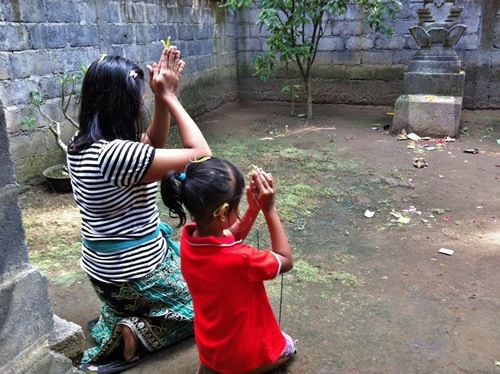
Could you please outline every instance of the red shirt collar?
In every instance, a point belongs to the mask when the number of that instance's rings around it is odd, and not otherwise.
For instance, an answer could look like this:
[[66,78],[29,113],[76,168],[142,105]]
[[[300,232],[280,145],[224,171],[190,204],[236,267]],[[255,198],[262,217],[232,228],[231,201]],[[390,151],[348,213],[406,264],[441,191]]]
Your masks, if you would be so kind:
[[203,246],[207,246],[228,247],[239,244],[243,241],[241,240],[236,240],[233,235],[221,237],[212,236],[198,237],[193,237],[193,233],[197,227],[196,223],[192,222],[184,226],[183,231],[183,235],[184,239],[192,246],[196,247]]

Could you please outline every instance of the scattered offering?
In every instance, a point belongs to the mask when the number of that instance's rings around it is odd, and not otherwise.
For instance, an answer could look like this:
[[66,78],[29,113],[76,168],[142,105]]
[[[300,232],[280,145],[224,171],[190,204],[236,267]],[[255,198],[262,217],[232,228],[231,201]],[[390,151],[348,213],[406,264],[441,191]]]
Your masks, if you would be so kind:
[[166,41],[162,40],[161,41],[161,42],[163,45],[165,49],[169,48],[171,39],[171,37],[169,36]]
[[463,152],[465,153],[476,154],[479,152],[478,149],[465,149]]
[[445,254],[451,256],[454,252],[454,250],[445,248],[441,248],[438,252],[439,253]]
[[375,212],[368,209],[367,209],[364,214],[365,217],[368,218],[372,218],[374,216]]
[[247,178],[252,178],[252,176],[259,168],[259,167],[253,164],[249,166],[250,171],[249,171],[247,175],[249,177]]

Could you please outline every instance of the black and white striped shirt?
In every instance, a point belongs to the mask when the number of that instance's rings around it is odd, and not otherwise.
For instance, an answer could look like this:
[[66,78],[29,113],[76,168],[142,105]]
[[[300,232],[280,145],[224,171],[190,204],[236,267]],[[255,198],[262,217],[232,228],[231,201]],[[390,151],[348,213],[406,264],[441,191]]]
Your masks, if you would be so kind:
[[[82,228],[81,232],[83,239],[91,241],[112,241],[137,240],[155,232],[159,223],[159,214],[156,202],[158,183],[140,183],[153,160],[155,149],[150,146],[139,142],[120,140],[108,141],[102,140],[79,152],[68,152],[68,163],[75,199],[80,211],[82,220]],[[98,252],[89,248],[82,242],[81,266],[90,276],[105,282],[120,282],[140,278],[152,272],[163,259],[167,248],[165,239],[159,234],[156,238],[138,246],[119,251],[114,251]]]

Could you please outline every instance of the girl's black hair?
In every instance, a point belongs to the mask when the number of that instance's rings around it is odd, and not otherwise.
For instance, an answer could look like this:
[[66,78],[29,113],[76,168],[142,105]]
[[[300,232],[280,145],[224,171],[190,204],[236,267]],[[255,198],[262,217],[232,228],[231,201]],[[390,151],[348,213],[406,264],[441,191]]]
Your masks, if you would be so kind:
[[186,216],[185,207],[197,224],[208,223],[213,217],[213,213],[221,204],[229,203],[229,212],[235,211],[239,205],[245,186],[244,176],[230,161],[213,157],[206,160],[190,162],[185,171],[185,177],[176,172],[170,172],[162,178],[160,190],[163,203],[169,208],[170,217],[179,219],[179,227],[186,223]]
[[143,95],[144,89],[144,72],[134,63],[127,59],[117,56],[105,56],[93,62],[89,67],[83,80],[80,99],[79,132],[70,145],[69,151],[77,151],[89,147],[92,143],[102,140],[113,140],[118,139],[139,141],[142,132],[141,123],[144,113]]

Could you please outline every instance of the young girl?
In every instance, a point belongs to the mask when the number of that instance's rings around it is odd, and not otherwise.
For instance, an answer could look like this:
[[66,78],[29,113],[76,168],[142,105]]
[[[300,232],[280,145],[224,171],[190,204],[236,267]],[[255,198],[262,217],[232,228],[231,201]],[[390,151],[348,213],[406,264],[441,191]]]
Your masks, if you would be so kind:
[[[288,360],[296,351],[295,342],[280,329],[268,300],[263,281],[275,278],[278,274],[288,272],[293,266],[293,259],[287,237],[275,206],[274,180],[270,174],[258,169],[252,174],[250,183],[246,190],[248,209],[240,218],[240,201],[245,191],[244,179],[240,171],[228,161],[212,157],[190,162],[184,173],[170,172],[163,178],[160,190],[163,202],[170,210],[170,216],[180,218],[180,226],[186,222],[185,206],[194,221],[183,228],[180,247],[181,255],[181,270],[193,299],[195,315],[195,337],[199,352],[200,364],[198,373],[247,373],[266,372],[276,368]],[[243,243],[257,217],[259,210],[263,212],[270,233],[272,251],[261,251]]]
[[[148,128],[143,132],[141,126],[144,116],[145,73],[134,62],[118,56],[102,56],[91,64],[83,80],[79,121],[80,129],[73,138],[68,149],[68,163],[74,195],[81,214],[82,226],[81,266],[88,276],[103,304],[99,318],[89,322],[90,332],[99,345],[86,351],[82,360],[81,370],[86,372],[109,373],[119,372],[135,365],[149,352],[166,347],[193,335],[193,313],[191,296],[181,275],[177,244],[169,240],[173,229],[160,221],[156,199],[159,180],[170,170],[182,171],[189,160],[201,154],[210,154],[210,149],[200,130],[179,102],[176,92],[185,65],[176,46],[164,50],[158,62],[149,67],[149,85],[154,95],[154,114]],[[176,149],[164,149],[172,116],[177,124],[183,147]]]

